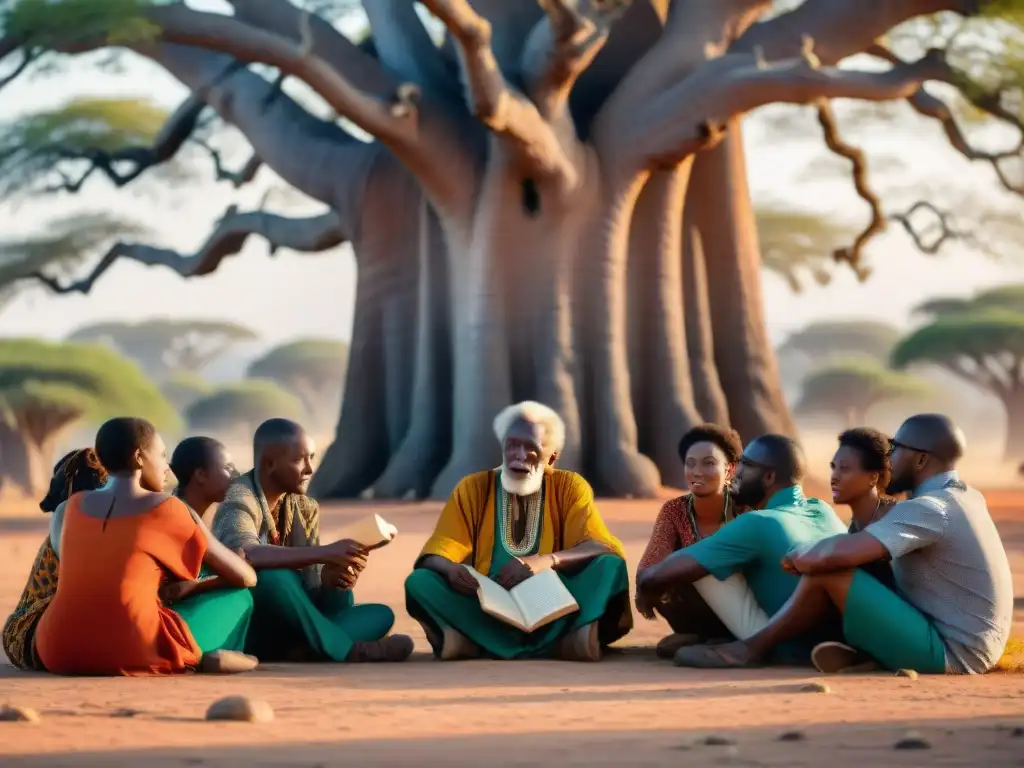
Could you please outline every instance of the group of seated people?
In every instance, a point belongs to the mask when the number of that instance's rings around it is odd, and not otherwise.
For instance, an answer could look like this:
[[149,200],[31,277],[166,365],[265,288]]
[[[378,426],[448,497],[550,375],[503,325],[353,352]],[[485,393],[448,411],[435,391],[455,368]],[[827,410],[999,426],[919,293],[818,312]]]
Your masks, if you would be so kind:
[[[405,583],[407,613],[420,624],[437,659],[542,658],[597,662],[633,625],[631,601],[647,620],[661,614],[674,631],[655,648],[657,655],[689,667],[739,667],[767,663],[813,663],[821,672],[910,668],[922,673],[985,673],[996,664],[1008,640],[1014,609],[1009,562],[982,495],[959,480],[955,467],[965,451],[962,432],[946,418],[932,413],[909,418],[891,440],[871,429],[844,431],[832,463],[832,501],[853,509],[848,529],[827,503],[804,495],[805,458],[790,438],[764,434],[743,447],[734,431],[713,425],[694,427],[679,442],[689,492],[663,506],[637,571],[632,601],[623,545],[608,531],[584,477],[555,467],[566,433],[557,412],[526,401],[503,410],[493,424],[504,457],[500,467],[468,476],[453,491]],[[355,605],[352,592],[372,552],[351,539],[321,544],[318,504],[306,495],[314,464],[314,443],[299,425],[279,418],[263,423],[254,435],[254,469],[240,476],[223,445],[206,436],[183,439],[168,463],[161,435],[143,419],[117,418],[99,428],[94,447],[72,452],[58,462],[42,510],[51,514],[50,533],[39,551],[22,598],[3,628],[3,648],[16,667],[62,674],[129,675],[248,672],[262,661],[403,661],[413,652],[412,638],[390,634],[395,614],[385,605]],[[528,632],[483,611],[473,568],[507,590],[551,569],[579,607]],[[165,493],[169,472],[178,480],[174,494]]]

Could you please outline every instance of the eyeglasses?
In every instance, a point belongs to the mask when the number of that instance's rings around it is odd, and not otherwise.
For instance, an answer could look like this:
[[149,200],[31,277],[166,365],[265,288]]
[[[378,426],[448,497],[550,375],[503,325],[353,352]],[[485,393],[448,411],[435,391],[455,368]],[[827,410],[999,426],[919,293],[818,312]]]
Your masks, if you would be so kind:
[[930,454],[930,451],[918,448],[892,440],[894,441],[890,441],[890,446],[887,456],[892,457],[897,450],[902,449],[908,451],[926,454]]

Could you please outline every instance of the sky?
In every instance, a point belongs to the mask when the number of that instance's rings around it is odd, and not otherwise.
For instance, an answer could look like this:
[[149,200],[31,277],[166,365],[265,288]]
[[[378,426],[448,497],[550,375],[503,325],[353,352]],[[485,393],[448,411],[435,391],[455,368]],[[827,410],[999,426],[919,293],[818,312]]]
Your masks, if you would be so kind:
[[[349,337],[354,300],[355,262],[348,247],[313,256],[280,251],[272,258],[257,239],[208,277],[184,280],[168,270],[120,261],[87,296],[53,296],[40,289],[27,291],[0,309],[0,336],[39,336],[58,339],[85,323],[111,319],[134,320],[152,317],[226,318],[251,326],[267,345],[302,336]],[[830,285],[821,287],[811,282],[797,295],[779,277],[765,275],[764,294],[769,329],[775,341],[815,320],[870,316],[902,325],[913,322],[912,309],[932,296],[959,296],[1008,282],[1024,282],[1024,263],[1011,243],[1001,244],[999,258],[986,257],[954,244],[937,257],[922,256],[896,227],[870,245],[866,256],[874,275],[861,285],[848,270],[840,269]],[[228,184],[190,183],[168,188],[152,182],[117,190],[103,180],[88,184],[84,194],[30,201],[17,206],[0,206],[0,238],[8,239],[40,232],[49,220],[79,210],[105,210],[134,218],[152,229],[154,243],[186,251],[198,248],[226,206],[255,207],[264,191],[275,183],[272,172],[264,170],[256,183],[235,192]],[[878,125],[850,132],[872,156],[901,156],[902,166],[883,175],[881,187],[891,192],[887,207],[892,209],[921,195],[954,207],[966,199],[983,208],[1020,206],[999,192],[991,169],[971,164],[948,147],[935,125],[913,116],[894,125]],[[859,225],[867,221],[867,211],[846,177],[810,182],[799,178],[825,152],[814,119],[805,119],[794,136],[784,142],[766,130],[757,115],[747,120],[746,136],[751,184],[755,201],[811,211]],[[145,97],[171,108],[184,98],[186,90],[161,69],[134,57],[120,75],[99,74],[80,63],[56,79],[16,81],[0,92],[0,116],[7,119],[83,96]],[[317,204],[272,199],[269,207],[294,216],[317,211]],[[248,157],[243,143],[230,154],[238,165]],[[1005,135],[989,131],[983,139],[1005,144]]]

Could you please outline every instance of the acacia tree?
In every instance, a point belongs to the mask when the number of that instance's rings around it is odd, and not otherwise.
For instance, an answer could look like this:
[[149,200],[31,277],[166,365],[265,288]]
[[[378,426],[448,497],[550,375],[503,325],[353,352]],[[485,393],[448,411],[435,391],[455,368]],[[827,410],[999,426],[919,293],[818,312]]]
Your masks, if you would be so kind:
[[160,388],[164,395],[179,413],[184,413],[187,408],[201,398],[210,394],[214,391],[214,386],[204,378],[195,373],[186,371],[172,374],[160,383]]
[[[870,226],[834,258],[858,266],[863,245],[886,224],[867,182],[864,155],[841,139],[828,99],[841,97],[868,100],[907,99],[918,111],[942,121],[957,149],[973,159],[1003,161],[967,146],[944,102],[923,88],[926,79],[961,87],[973,104],[1011,125],[1020,125],[993,88],[977,87],[938,50],[907,63],[876,41],[903,22],[943,11],[970,17],[983,11],[978,0],[809,0],[773,16],[766,0],[545,1],[538,6],[519,0],[423,0],[445,31],[444,45],[434,45],[411,0],[369,0],[362,4],[373,30],[370,45],[348,41],[321,15],[304,12],[287,0],[230,0],[234,16],[199,12],[177,3],[150,6],[140,0],[60,1],[15,0],[0,53],[81,52],[119,41],[160,64],[245,135],[258,158],[296,188],[331,207],[325,215],[267,233],[256,220],[248,230],[301,250],[324,240],[351,240],[359,266],[351,360],[338,436],[314,482],[318,495],[447,493],[462,474],[498,463],[498,452],[489,426],[494,413],[513,399],[538,398],[560,411],[568,425],[565,465],[585,470],[599,490],[624,495],[651,496],[660,481],[678,485],[677,434],[699,418],[730,422],[747,437],[766,431],[793,431],[763,319],[759,251],[742,147],[741,117],[767,103],[813,103],[830,149],[851,161],[859,194],[872,206]],[[121,245],[85,279],[53,288],[85,292],[117,256],[167,264],[185,275],[206,274],[241,245],[216,235],[194,255],[179,256]],[[348,122],[375,138],[369,143],[356,139],[338,121],[316,118],[271,82],[238,62],[258,61],[306,83]],[[861,51],[883,58],[891,68],[867,73],[832,66]],[[57,5],[78,8],[79,15],[54,12]]]
[[925,396],[931,393],[931,387],[925,382],[913,376],[890,370],[870,358],[850,358],[835,361],[811,373],[804,382],[802,394],[796,408],[798,414],[841,416],[849,427],[865,425],[867,412],[873,407],[884,402],[889,402]]
[[329,339],[301,339],[277,346],[250,364],[246,375],[252,378],[260,378],[274,381],[297,396],[302,402],[307,416],[317,423],[325,417],[336,417],[342,395],[342,385],[347,367],[349,351],[347,343]]
[[85,326],[70,334],[69,340],[87,342],[102,341],[112,345],[126,355],[136,360],[154,377],[162,379],[175,372],[198,373],[236,344],[258,338],[254,332],[236,323],[221,321],[164,319],[134,322],[103,322]]
[[300,419],[303,412],[301,401],[272,381],[250,379],[226,385],[196,400],[185,409],[185,417],[190,429],[200,431],[211,431],[217,434],[250,439],[256,428],[264,421],[271,418],[281,418]]
[[94,422],[126,413],[148,418],[161,428],[173,428],[178,422],[174,409],[135,364],[108,348],[100,346],[22,339],[0,340],[0,486],[11,485],[28,494],[37,494],[49,485],[55,444],[68,429],[87,420]]
[[1024,459],[1024,314],[1002,308],[972,313],[960,311],[939,318],[908,335],[893,351],[892,361],[894,366],[902,368],[917,364],[930,364],[939,366],[998,398],[1004,406],[1007,418],[1005,453],[1007,459]]

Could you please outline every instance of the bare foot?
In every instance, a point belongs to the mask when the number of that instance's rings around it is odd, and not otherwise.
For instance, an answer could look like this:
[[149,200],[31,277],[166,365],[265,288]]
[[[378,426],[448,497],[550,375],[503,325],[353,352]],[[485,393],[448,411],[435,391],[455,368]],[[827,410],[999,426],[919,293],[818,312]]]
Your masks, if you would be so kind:
[[406,660],[412,653],[414,645],[412,639],[405,635],[392,635],[378,641],[355,643],[345,661],[353,663],[392,662],[398,662]]
[[601,660],[602,655],[597,628],[597,622],[595,621],[577,629],[558,642],[557,653],[558,658],[569,661],[596,662]]
[[203,655],[198,668],[199,672],[207,674],[237,674],[251,671],[257,668],[259,663],[257,657],[235,651],[217,650]]
[[449,661],[463,659],[473,659],[481,656],[479,647],[459,631],[449,626],[444,626],[440,657],[444,661]]

